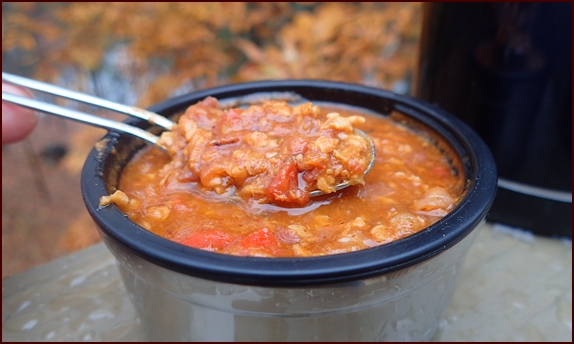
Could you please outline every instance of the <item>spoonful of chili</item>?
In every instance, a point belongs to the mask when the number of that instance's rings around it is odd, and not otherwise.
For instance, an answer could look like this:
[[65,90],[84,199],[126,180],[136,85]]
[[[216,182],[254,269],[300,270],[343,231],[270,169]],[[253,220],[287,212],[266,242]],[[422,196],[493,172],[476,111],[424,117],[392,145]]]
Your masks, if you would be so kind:
[[209,97],[189,107],[177,123],[150,111],[109,101],[85,94],[3,72],[2,81],[137,117],[166,129],[159,137],[139,128],[123,123],[24,97],[2,92],[2,100],[45,113],[59,116],[113,131],[125,133],[135,136],[170,154],[171,160],[165,170],[173,168],[172,179],[175,175],[180,183],[193,182],[200,184],[202,190],[221,194],[235,194],[244,199],[253,199],[261,203],[272,203],[291,206],[308,204],[310,198],[335,192],[352,185],[364,184],[364,175],[370,171],[375,161],[375,147],[371,138],[353,125],[364,123],[364,118],[357,116],[343,117],[336,113],[321,114],[319,107],[308,102],[294,107],[289,106],[285,101],[267,100],[244,109],[237,108],[223,109],[216,98]]
[[371,138],[354,126],[365,123],[365,118],[361,116],[342,117],[338,112],[331,112],[309,102],[293,106],[282,100],[263,100],[246,108],[223,108],[216,98],[208,97],[198,103],[188,107],[173,130],[162,134],[159,143],[165,145],[172,156],[172,161],[162,169],[170,175],[166,182],[188,180],[201,183],[201,192],[207,191],[224,196],[238,196],[244,200],[288,206],[299,206],[307,204],[311,197],[332,193],[352,185],[365,183],[364,176],[372,169],[375,159],[375,147]]

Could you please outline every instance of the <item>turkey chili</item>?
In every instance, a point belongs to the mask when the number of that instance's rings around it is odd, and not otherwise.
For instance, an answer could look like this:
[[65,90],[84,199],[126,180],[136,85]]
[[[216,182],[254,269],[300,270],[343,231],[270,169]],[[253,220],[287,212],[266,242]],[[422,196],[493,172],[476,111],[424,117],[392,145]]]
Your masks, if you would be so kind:
[[[162,135],[160,140],[170,154],[148,147],[138,152],[123,170],[118,190],[100,201],[103,206],[114,203],[136,223],[155,234],[188,246],[230,255],[273,257],[306,257],[350,252],[388,243],[418,232],[442,218],[454,208],[462,194],[465,180],[441,150],[424,136],[389,118],[330,105],[321,107],[308,102],[293,107],[282,101],[266,101],[244,109],[236,108],[224,109],[215,98],[210,97],[186,109],[175,129]],[[362,130],[373,140],[376,150],[376,159],[371,171],[364,175],[370,159],[368,140],[354,132],[355,128]],[[334,185],[348,179],[353,186],[334,192]],[[322,190],[326,195],[309,198],[309,190]]]

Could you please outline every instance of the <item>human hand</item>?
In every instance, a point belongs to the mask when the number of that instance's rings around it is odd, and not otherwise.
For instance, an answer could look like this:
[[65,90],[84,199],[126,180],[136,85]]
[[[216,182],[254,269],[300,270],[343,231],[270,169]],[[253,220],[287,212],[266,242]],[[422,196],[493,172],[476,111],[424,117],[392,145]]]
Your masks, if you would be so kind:
[[[13,143],[24,139],[32,132],[38,121],[38,117],[33,110],[27,109],[18,105],[2,101],[2,144]],[[27,97],[33,98],[33,96],[30,92],[23,88],[2,82],[2,91],[5,92]]]

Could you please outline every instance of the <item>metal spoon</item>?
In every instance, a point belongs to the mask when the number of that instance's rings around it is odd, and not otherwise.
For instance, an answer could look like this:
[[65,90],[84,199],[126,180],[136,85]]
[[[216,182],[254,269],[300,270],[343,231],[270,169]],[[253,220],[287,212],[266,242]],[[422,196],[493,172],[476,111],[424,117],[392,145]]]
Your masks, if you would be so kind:
[[[172,121],[158,114],[139,108],[116,103],[89,95],[18,76],[2,72],[2,80],[12,84],[21,86],[77,101],[147,120],[149,122],[169,130],[176,124]],[[49,114],[63,117],[83,123],[110,130],[129,134],[142,139],[165,151],[165,148],[157,144],[158,137],[140,128],[134,127],[127,124],[100,117],[74,110],[65,108],[52,104],[29,98],[8,93],[2,91],[2,100],[28,108]]]
[[[143,119],[151,123],[162,127],[168,130],[172,129],[175,123],[168,119],[158,114],[139,108],[116,103],[89,95],[7,73],[2,72],[2,80],[6,82],[85,103]],[[2,100],[49,114],[63,117],[83,123],[118,132],[126,133],[145,140],[165,152],[166,148],[158,144],[159,137],[139,128],[120,122],[65,108],[38,100],[2,92]],[[370,162],[364,174],[368,173],[373,167],[375,160],[375,147],[372,139],[361,130],[354,129],[356,133],[365,138],[370,143]],[[336,192],[351,185],[349,180],[336,185]],[[310,197],[324,195],[324,191],[318,190],[310,191]]]

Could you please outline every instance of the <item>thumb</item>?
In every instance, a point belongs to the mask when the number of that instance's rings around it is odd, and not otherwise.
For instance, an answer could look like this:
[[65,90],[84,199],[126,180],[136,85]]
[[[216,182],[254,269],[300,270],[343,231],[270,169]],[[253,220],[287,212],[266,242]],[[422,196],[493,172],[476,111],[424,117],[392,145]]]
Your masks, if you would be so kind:
[[[32,132],[38,121],[38,117],[33,110],[27,109],[18,105],[2,101],[2,144],[16,142],[22,140]],[[2,83],[2,91],[5,92],[27,97],[33,98],[33,95],[26,89],[6,83]]]

